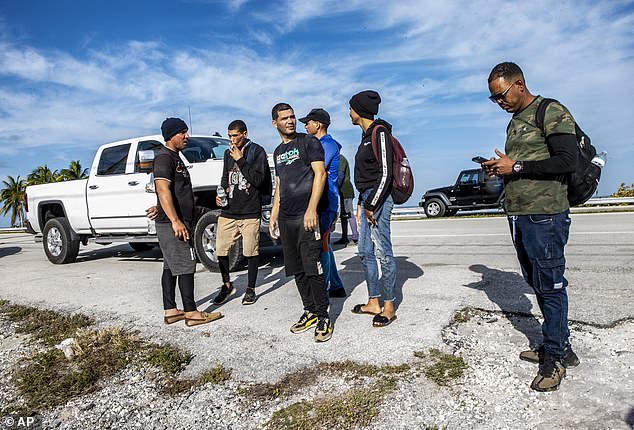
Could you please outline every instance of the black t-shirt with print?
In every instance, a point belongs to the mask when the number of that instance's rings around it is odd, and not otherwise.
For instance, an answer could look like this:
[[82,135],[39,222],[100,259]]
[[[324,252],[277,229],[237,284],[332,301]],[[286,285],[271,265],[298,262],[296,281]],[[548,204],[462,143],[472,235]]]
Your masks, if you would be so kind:
[[280,204],[279,219],[289,219],[303,217],[310,201],[314,176],[310,163],[316,161],[324,161],[324,150],[319,140],[313,136],[302,133],[297,133],[296,137],[286,144],[282,143],[275,149],[274,155],[276,174],[280,179]]
[[[180,158],[178,152],[172,150],[166,147],[162,147],[158,152],[154,159],[153,168],[154,179],[164,179],[170,182],[169,187],[175,209],[180,220],[191,229],[194,218],[194,197],[190,175],[186,167]],[[162,207],[158,198],[158,215],[155,222],[164,223],[171,222],[165,213]]]

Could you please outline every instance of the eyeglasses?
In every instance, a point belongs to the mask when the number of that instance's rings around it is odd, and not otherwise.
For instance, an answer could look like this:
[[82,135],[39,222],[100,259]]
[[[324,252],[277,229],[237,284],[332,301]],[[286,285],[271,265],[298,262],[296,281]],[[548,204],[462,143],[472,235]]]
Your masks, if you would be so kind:
[[494,94],[488,97],[493,103],[499,103],[500,101],[504,101],[508,93],[512,87],[514,85],[518,82],[516,81],[515,81],[504,91],[500,93]]

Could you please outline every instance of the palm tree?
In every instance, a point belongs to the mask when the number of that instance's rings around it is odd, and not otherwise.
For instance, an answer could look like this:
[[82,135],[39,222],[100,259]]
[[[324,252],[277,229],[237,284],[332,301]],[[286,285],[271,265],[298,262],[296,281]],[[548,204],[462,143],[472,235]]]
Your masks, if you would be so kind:
[[67,169],[63,169],[59,172],[63,180],[69,180],[82,179],[87,177],[88,168],[82,168],[79,160],[73,160]]
[[3,180],[4,187],[0,191],[0,200],[4,203],[0,211],[4,216],[11,210],[11,225],[16,226],[16,218],[18,218],[20,227],[24,226],[24,200],[27,181],[17,176],[17,180],[11,176],[8,176],[7,180]]
[[56,182],[60,180],[60,176],[57,170],[51,171],[46,164],[43,166],[39,166],[35,169],[28,175],[27,179],[28,185],[35,185]]

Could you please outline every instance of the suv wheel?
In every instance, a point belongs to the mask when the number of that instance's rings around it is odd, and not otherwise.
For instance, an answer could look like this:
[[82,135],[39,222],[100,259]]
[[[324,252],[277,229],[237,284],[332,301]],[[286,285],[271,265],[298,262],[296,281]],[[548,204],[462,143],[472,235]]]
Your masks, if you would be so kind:
[[426,201],[424,205],[424,209],[426,216],[432,218],[437,217],[441,217],[445,214],[446,210],[446,206],[440,199],[436,198],[432,198]]

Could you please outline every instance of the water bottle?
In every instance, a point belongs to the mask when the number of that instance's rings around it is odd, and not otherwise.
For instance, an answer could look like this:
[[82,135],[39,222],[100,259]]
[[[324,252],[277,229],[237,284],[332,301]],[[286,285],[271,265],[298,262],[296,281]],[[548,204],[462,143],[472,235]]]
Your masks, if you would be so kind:
[[221,207],[225,207],[227,204],[228,203],[226,193],[223,187],[219,187],[217,190],[217,196],[219,197],[221,204],[220,202]]
[[401,160],[400,164],[400,168],[398,174],[398,182],[402,187],[406,187],[406,181],[408,177],[408,172],[410,168],[410,165],[408,160],[406,157]]
[[602,152],[596,155],[591,161],[591,162],[601,168],[603,168],[604,167],[607,160],[607,153],[606,151],[602,151]]

